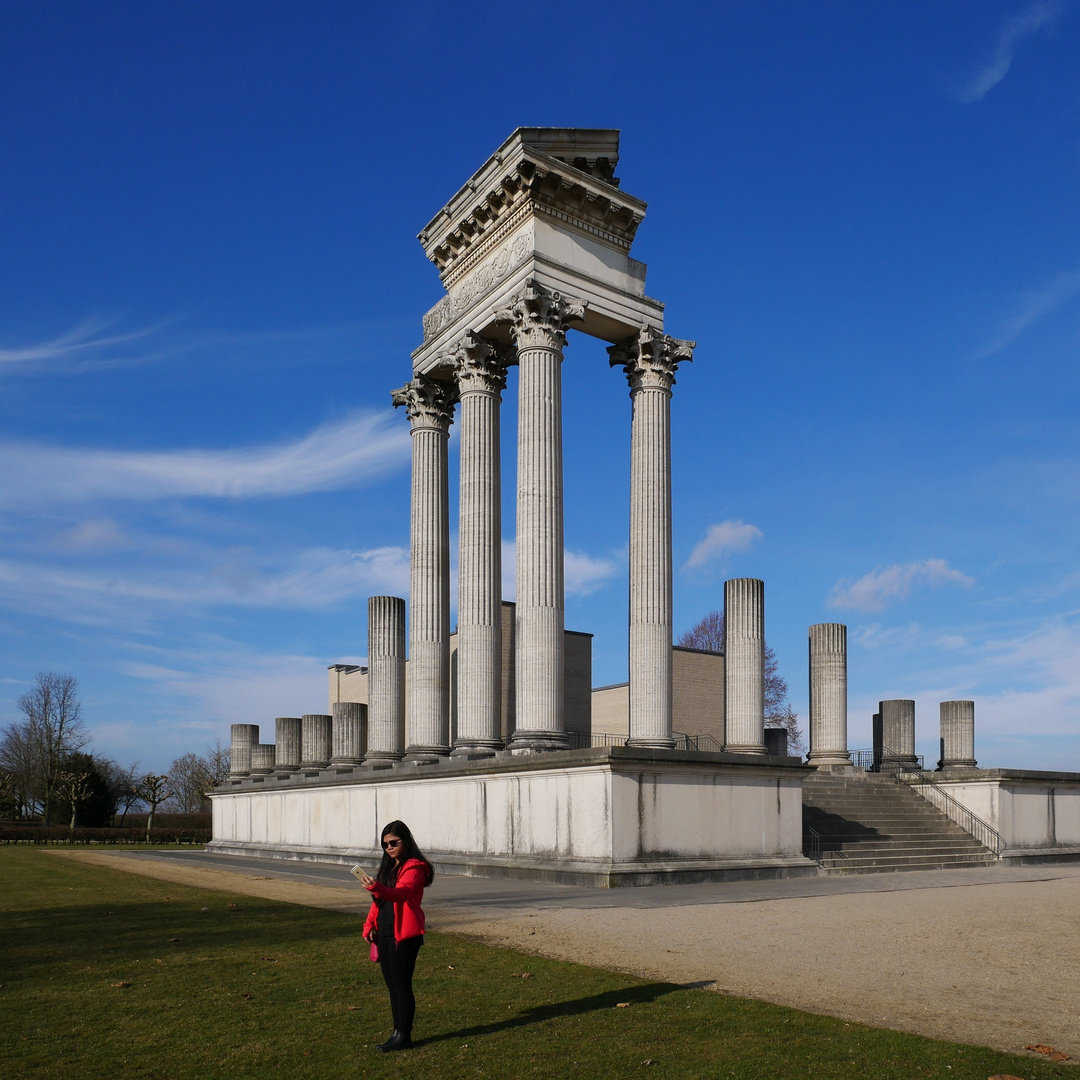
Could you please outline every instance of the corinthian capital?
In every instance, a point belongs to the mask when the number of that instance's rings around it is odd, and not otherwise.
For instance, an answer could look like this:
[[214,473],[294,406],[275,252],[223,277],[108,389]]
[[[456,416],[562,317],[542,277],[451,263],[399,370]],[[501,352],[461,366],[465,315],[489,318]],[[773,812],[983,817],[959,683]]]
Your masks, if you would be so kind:
[[668,390],[674,385],[676,369],[679,363],[692,361],[696,342],[676,339],[648,326],[641,329],[638,335],[608,349],[610,366],[623,366],[632,394],[639,389],[652,388]]
[[405,407],[413,431],[424,429],[434,429],[446,435],[453,418],[454,406],[458,400],[456,389],[453,385],[422,375],[415,375],[411,382],[393,391],[391,395],[394,407]]
[[502,354],[507,348],[467,331],[459,342],[449,349],[443,357],[444,362],[453,368],[459,394],[474,392],[501,394],[506,385],[506,366]]
[[518,349],[544,347],[561,349],[566,343],[565,330],[570,323],[583,321],[586,303],[540,285],[535,279],[529,279],[519,292],[512,296],[507,306],[495,313],[495,322],[509,325],[512,338]]

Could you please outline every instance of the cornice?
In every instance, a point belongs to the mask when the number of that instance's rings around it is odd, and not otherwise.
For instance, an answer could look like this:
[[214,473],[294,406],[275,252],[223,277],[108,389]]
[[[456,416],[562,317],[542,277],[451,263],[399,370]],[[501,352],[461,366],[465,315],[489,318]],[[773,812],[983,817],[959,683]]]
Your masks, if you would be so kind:
[[613,183],[529,145],[519,131],[499,149],[418,236],[429,259],[436,265],[448,289],[479,262],[510,232],[532,214],[578,230],[619,251],[627,254],[646,210],[646,203],[623,192]]

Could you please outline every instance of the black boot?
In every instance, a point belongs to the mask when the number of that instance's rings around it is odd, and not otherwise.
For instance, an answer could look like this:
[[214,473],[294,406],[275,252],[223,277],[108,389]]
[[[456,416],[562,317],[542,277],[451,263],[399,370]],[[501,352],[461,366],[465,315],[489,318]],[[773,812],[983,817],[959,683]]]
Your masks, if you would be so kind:
[[390,1040],[385,1044],[378,1048],[386,1052],[391,1052],[408,1049],[412,1045],[410,1033],[399,1031],[395,1031]]
[[389,1039],[384,1043],[376,1046],[376,1050],[383,1052],[387,1052],[396,1049],[395,1041],[399,1040],[403,1033],[396,1028]]

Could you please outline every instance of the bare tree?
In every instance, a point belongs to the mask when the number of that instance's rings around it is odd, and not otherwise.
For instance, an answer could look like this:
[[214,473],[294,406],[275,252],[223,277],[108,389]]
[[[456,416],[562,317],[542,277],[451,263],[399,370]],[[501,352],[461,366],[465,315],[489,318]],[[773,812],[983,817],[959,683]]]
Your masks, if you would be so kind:
[[223,783],[229,775],[231,766],[231,746],[223,745],[221,739],[217,738],[213,744],[208,745],[204,760],[206,764],[209,787],[215,787]]
[[170,778],[166,775],[147,774],[141,781],[140,790],[140,797],[149,805],[149,813],[147,823],[147,843],[150,843],[154,819],[158,805],[170,798],[172,793],[168,791],[167,784]]
[[[785,729],[788,733],[788,748],[801,753],[805,749],[798,717],[788,701],[788,686],[785,679],[779,674],[775,651],[766,643],[764,647],[765,663],[765,726]],[[683,634],[677,642],[680,646],[717,652],[724,652],[724,613],[716,610],[710,612],[691,629]]]
[[112,761],[102,760],[100,765],[115,798],[120,818],[119,826],[123,826],[127,815],[133,806],[141,800],[139,769],[139,763],[135,762],[125,768]]
[[92,792],[90,772],[86,771],[64,769],[57,775],[56,794],[71,806],[70,830],[72,837],[76,827],[79,807],[88,800]]
[[40,808],[41,783],[28,722],[9,724],[0,736],[0,766],[10,778],[10,794],[15,806],[15,816],[19,818],[32,817]]
[[192,753],[188,753],[173,761],[169,771],[173,793],[170,805],[184,813],[195,813],[206,812],[210,808],[207,793],[226,779],[230,766],[230,750],[219,740],[208,746],[205,755],[201,756]]
[[81,706],[74,677],[53,672],[42,672],[37,674],[33,688],[18,699],[17,704],[26,718],[24,725],[40,789],[43,824],[48,826],[54,795],[65,757],[83,748],[90,740],[81,720]]

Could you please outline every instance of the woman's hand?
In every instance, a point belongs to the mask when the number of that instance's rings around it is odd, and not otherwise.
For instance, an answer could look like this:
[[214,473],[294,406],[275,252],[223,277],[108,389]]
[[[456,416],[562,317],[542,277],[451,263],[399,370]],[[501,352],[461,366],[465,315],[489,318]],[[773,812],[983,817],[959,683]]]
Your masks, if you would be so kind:
[[369,891],[373,891],[376,884],[376,880],[365,872],[363,872],[357,876],[359,881],[362,886]]

